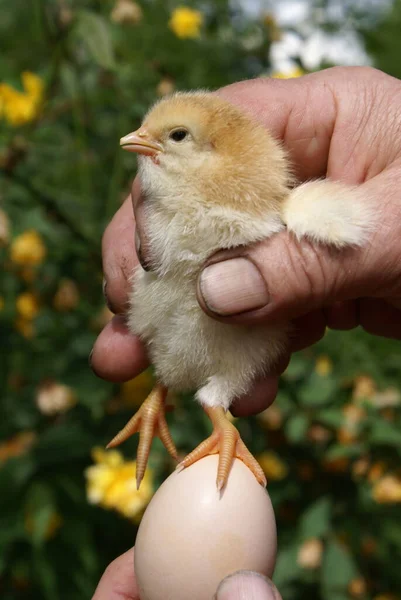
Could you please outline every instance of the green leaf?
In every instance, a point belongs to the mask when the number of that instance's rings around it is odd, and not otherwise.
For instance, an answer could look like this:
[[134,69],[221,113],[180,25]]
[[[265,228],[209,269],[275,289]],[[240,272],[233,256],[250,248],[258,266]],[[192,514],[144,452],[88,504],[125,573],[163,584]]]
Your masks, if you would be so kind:
[[96,63],[103,68],[112,70],[116,68],[114,52],[111,35],[111,29],[106,20],[100,15],[90,11],[83,10],[78,13],[76,31],[79,36],[83,40]]
[[303,405],[307,406],[318,407],[322,406],[328,403],[333,397],[337,387],[337,382],[333,377],[329,376],[323,377],[313,372],[307,381],[299,390],[299,398]]
[[324,598],[337,598],[339,594],[346,593],[350,581],[357,576],[358,571],[350,552],[336,541],[332,540],[327,545],[323,559],[321,579],[323,595]]
[[306,433],[309,425],[309,421],[306,415],[302,414],[296,414],[288,419],[285,427],[285,431],[286,435],[290,442],[298,443],[306,439]]
[[401,431],[399,427],[391,423],[381,420],[376,419],[372,427],[371,432],[369,439],[372,444],[396,446],[401,447]]
[[297,562],[297,558],[299,547],[297,542],[281,548],[278,556],[273,579],[276,586],[280,589],[298,577],[301,571],[301,569]]
[[300,521],[300,534],[303,539],[306,539],[314,537],[324,537],[331,529],[331,525],[332,503],[329,497],[323,497],[310,506],[304,513]]

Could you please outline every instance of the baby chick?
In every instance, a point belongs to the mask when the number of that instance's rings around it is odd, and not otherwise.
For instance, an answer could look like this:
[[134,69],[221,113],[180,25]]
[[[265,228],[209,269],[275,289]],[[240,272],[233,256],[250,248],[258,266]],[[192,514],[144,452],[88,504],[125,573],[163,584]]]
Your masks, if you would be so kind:
[[260,326],[227,325],[211,319],[199,307],[196,296],[197,278],[206,259],[220,249],[252,244],[269,237],[286,227],[297,237],[307,236],[314,241],[339,247],[364,244],[372,225],[372,217],[357,189],[326,180],[305,183],[295,188],[285,150],[260,123],[216,95],[206,92],[176,93],[158,102],[148,113],[139,129],[121,139],[122,148],[138,154],[138,166],[144,203],[144,219],[148,249],[147,271],[139,267],[135,272],[128,316],[129,329],[145,342],[156,373],[158,384],[133,418],[108,446],[116,446],[135,432],[140,432],[137,460],[137,486],[143,477],[153,436],[158,434],[172,456],[177,454],[167,426],[164,413],[167,390],[196,390],[196,398],[208,414],[213,424],[213,434],[184,459],[180,466],[186,467],[207,454],[219,452],[217,483],[219,491],[225,485],[233,459],[238,456],[251,469],[260,483],[266,483],[262,469],[243,443],[237,430],[227,418],[226,413],[234,399],[248,392],[256,378],[267,372],[285,350],[289,336],[288,323]]

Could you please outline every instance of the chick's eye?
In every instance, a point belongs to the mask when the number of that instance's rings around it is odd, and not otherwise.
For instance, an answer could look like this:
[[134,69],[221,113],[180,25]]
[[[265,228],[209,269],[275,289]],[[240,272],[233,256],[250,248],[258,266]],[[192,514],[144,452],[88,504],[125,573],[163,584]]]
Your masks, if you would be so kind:
[[183,129],[176,129],[170,133],[169,137],[176,142],[178,142],[182,141],[186,138],[188,134],[187,130]]

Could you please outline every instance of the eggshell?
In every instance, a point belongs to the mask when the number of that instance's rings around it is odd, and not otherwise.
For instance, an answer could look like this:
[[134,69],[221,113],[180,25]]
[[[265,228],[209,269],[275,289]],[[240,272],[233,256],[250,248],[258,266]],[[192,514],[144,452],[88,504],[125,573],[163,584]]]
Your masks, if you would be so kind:
[[274,569],[276,553],[276,525],[272,505],[266,490],[260,485],[247,467],[239,460],[235,460],[225,489],[221,495],[216,489],[218,458],[215,454],[205,458],[180,472],[173,473],[162,485],[152,499],[142,519],[137,535],[135,551],[135,571],[141,600],[212,600],[221,579],[239,569],[249,569],[271,576]]

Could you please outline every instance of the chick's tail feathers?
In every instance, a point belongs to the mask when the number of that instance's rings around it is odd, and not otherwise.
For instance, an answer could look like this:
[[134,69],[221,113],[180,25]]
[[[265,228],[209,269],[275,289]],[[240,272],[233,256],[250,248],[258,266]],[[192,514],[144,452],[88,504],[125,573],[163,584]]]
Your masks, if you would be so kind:
[[288,229],[298,239],[306,237],[315,242],[331,245],[339,248],[347,246],[360,246],[365,243],[374,227],[374,214],[368,199],[363,196],[362,186],[350,186],[343,183],[325,179],[302,184],[292,190],[287,197],[282,206],[282,218]]

